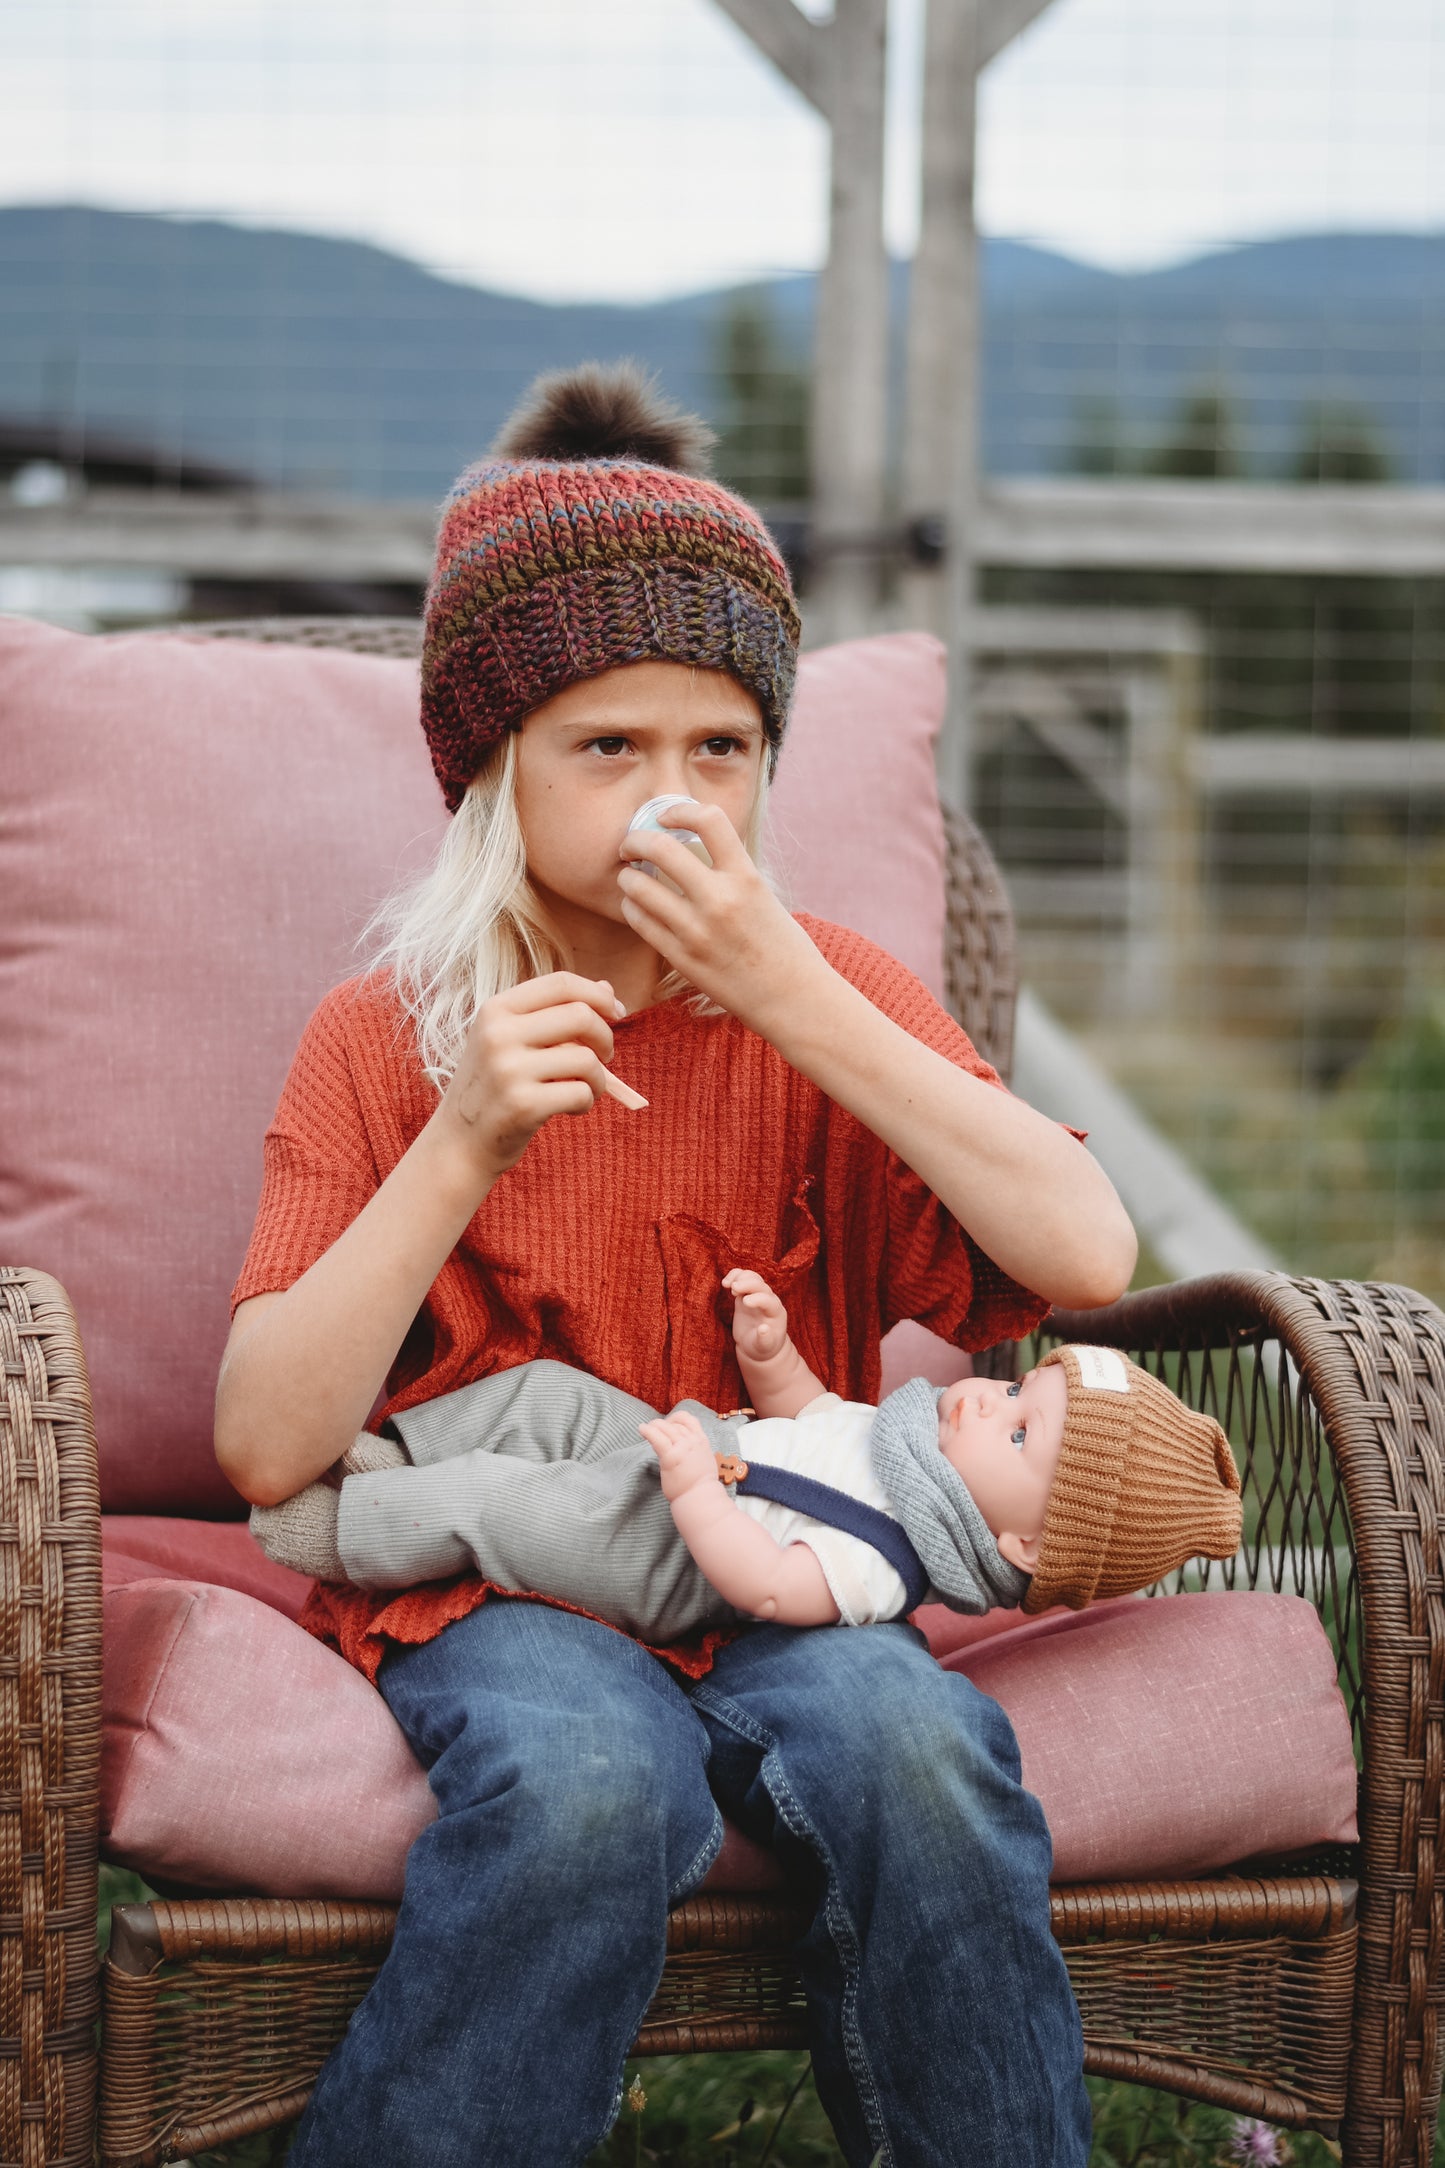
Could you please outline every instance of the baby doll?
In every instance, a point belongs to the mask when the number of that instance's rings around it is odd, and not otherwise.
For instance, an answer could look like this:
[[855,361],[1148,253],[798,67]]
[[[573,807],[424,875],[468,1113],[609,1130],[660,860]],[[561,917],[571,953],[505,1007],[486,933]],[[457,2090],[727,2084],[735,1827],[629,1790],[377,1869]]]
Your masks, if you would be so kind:
[[1233,1556],[1242,1532],[1238,1474],[1223,1431],[1113,1349],[1058,1347],[1018,1384],[970,1377],[941,1391],[915,1378],[874,1407],[843,1401],[822,1386],[790,1339],[783,1304],[755,1272],[728,1273],[737,1357],[754,1409],[727,1419],[687,1401],[666,1416],[566,1364],[523,1364],[391,1418],[396,1440],[363,1436],[336,1471],[279,1507],[252,1511],[252,1530],[272,1558],[323,1578],[398,1588],[476,1571],[503,1588],[557,1595],[656,1644],[745,1615],[792,1624],[870,1624],[934,1599],[966,1613],[1021,1605],[1028,1612],[1141,1589],[1196,1555]]

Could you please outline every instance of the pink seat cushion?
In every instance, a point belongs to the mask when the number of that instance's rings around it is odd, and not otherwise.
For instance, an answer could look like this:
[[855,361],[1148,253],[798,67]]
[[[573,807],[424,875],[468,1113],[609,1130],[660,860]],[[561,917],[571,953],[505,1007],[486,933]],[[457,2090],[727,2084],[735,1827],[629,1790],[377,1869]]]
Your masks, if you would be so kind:
[[[1328,1644],[1313,1608],[1290,1596],[1221,1594],[1120,1602],[1028,1623],[961,1649],[944,1660],[1003,1703],[1019,1736],[1025,1782],[1041,1799],[1054,1835],[1056,1880],[1138,1878],[1206,1871],[1241,1857],[1353,1840],[1355,1783],[1350,1734]],[[354,1670],[269,1606],[233,1589],[152,1578],[116,1587],[107,1595],[101,1838],[110,1857],[162,1880],[283,1895],[396,1898],[408,1847],[435,1811],[425,1778],[381,1698]],[[734,1831],[712,1886],[759,1887],[776,1878],[770,1861]]]
[[380,1695],[350,1665],[267,1605],[237,1591],[190,1581],[144,1578],[107,1591],[104,1607],[104,1714],[101,1773],[101,1844],[108,1856],[157,1879],[275,1896],[399,1897],[405,1852],[436,1811],[427,1780]]
[[1333,1653],[1314,1607],[1291,1595],[1221,1592],[1150,1599],[1123,1597],[1082,1612],[1054,1611],[1007,1633],[976,1641],[942,1659],[1007,1709],[1019,1739],[1024,1783],[1045,1806],[1053,1841],[1056,1881],[1162,1877],[1219,1869],[1245,1856],[1272,1856],[1356,1839],[1356,1775],[1348,1716],[1338,1687]]
[[[148,634],[92,637],[0,618],[0,724],[6,749],[0,848],[7,935],[0,949],[0,1259],[53,1271],[75,1299],[90,1367],[107,1510],[128,1515],[241,1513],[211,1454],[211,1410],[230,1287],[244,1251],[259,1191],[261,1138],[307,1015],[324,990],[356,968],[355,939],[381,896],[428,857],[445,820],[418,723],[415,665],[335,652]],[[777,785],[778,834],[796,902],[882,940],[935,987],[941,985],[942,835],[932,789],[932,748],[942,712],[942,650],[923,634],[864,640],[803,659],[795,719]]]
[[309,1578],[271,1561],[252,1538],[246,1522],[207,1522],[168,1517],[103,1515],[102,1519],[103,1577],[106,1590],[139,1579],[196,1580],[236,1590],[260,1600],[292,1619],[298,1618],[312,1584]]

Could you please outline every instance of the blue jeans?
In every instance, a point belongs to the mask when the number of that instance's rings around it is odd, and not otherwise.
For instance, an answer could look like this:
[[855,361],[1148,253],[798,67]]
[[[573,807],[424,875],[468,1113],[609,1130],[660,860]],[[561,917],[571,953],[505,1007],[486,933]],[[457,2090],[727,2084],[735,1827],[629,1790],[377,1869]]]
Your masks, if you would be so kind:
[[298,2168],[573,2168],[601,2141],[620,2108],[624,2061],[662,1972],[667,1910],[700,1885],[722,1841],[720,1809],[774,1848],[817,1907],[801,1949],[816,2083],[850,2168],[866,2168],[880,2149],[886,2168],[1083,2168],[1091,2141],[1078,2014],[1048,1919],[1049,1839],[1039,1804],[1020,1787],[1017,1747],[1006,1715],[962,1677],[942,1672],[907,1625],[805,1630],[755,1625],[722,1650],[706,1678],[686,1685],[638,1646],[599,1623],[533,1603],[493,1600],[425,1646],[389,1655],[380,1687],[430,1776],[440,1817],[412,1846],[393,1949],[322,2074],[289,2160]]

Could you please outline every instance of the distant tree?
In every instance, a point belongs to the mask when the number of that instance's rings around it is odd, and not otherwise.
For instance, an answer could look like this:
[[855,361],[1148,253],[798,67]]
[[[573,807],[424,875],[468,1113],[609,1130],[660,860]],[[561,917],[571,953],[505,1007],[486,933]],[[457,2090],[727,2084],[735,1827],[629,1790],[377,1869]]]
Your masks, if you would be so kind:
[[1074,407],[1072,436],[1065,453],[1065,470],[1077,475],[1112,476],[1129,472],[1131,461],[1118,402],[1110,396],[1090,395],[1077,398]]
[[809,495],[809,381],[806,365],[781,334],[774,308],[765,290],[753,289],[732,297],[717,323],[714,366],[722,384],[721,423],[715,462],[720,477],[748,497],[767,505],[802,503]]
[[1285,471],[1285,479],[1303,484],[1380,484],[1396,479],[1396,467],[1369,411],[1351,402],[1320,402],[1304,410],[1298,440]]
[[1153,476],[1186,479],[1221,479],[1241,477],[1247,470],[1240,443],[1238,411],[1226,393],[1219,388],[1204,387],[1184,396],[1160,440],[1147,451],[1140,463],[1140,471]]

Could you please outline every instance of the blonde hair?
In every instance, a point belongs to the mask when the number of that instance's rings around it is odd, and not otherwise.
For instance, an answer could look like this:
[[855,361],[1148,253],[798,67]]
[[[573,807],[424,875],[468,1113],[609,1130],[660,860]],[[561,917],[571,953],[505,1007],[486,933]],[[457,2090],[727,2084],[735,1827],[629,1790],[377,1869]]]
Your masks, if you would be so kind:
[[[364,945],[380,939],[371,961],[372,972],[390,975],[406,1015],[412,1020],[423,1069],[439,1093],[449,1084],[471,1024],[485,1002],[525,980],[566,967],[566,960],[528,879],[525,840],[515,801],[518,733],[508,731],[467,788],[430,871],[383,903],[361,938]],[[764,757],[744,839],[748,852],[759,864],[768,789],[768,761]],[[687,991],[687,980],[671,970],[659,984],[660,999]],[[726,1013],[704,995],[694,993],[690,1006],[702,1017]]]

